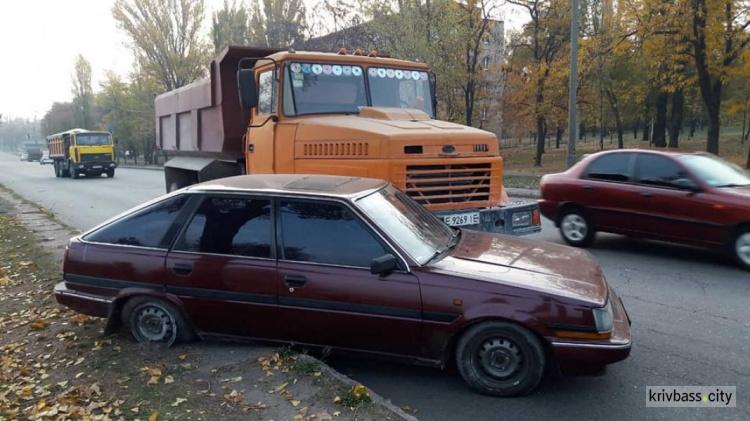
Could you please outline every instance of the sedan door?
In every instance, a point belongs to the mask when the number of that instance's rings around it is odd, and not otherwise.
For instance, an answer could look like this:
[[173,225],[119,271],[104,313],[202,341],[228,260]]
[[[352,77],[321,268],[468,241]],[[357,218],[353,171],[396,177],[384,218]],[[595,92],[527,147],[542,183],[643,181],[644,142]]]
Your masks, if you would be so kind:
[[271,202],[269,199],[249,196],[207,195],[176,241],[166,260],[167,291],[177,296],[197,329],[203,332],[274,339],[279,338],[277,278]]
[[280,261],[278,266],[281,285],[279,296],[282,323],[291,341],[344,348],[361,349],[405,355],[415,355],[419,352],[420,336],[422,325],[422,306],[418,278],[406,271],[405,263],[399,258],[401,269],[383,277],[369,273],[372,259],[388,254],[397,255],[359,216],[343,203],[281,199],[278,208]]

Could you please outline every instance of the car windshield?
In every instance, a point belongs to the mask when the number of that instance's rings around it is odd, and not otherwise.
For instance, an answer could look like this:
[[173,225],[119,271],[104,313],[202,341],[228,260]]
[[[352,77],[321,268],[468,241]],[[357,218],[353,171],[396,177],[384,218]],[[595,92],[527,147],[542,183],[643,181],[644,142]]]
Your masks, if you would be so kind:
[[76,135],[76,144],[80,146],[87,146],[110,145],[111,143],[109,134],[97,133],[96,134],[90,133],[80,133]]
[[723,160],[713,155],[701,154],[693,154],[691,155],[682,155],[678,157],[678,160],[691,170],[700,179],[713,187],[729,187],[746,186],[750,185],[750,174],[738,166]]
[[413,108],[425,111],[430,117],[435,118],[432,104],[432,95],[428,71],[422,71],[403,69],[369,67],[367,72],[373,106],[388,107]]
[[367,106],[367,97],[362,67],[349,65],[336,65],[320,63],[313,63],[291,62],[287,67],[288,71],[284,84],[284,114],[288,116],[311,114],[350,113],[359,113],[360,106]]
[[435,255],[450,245],[454,232],[436,216],[391,185],[372,194],[360,199],[356,202],[357,206],[375,222],[389,237],[395,241],[420,264],[425,264]]

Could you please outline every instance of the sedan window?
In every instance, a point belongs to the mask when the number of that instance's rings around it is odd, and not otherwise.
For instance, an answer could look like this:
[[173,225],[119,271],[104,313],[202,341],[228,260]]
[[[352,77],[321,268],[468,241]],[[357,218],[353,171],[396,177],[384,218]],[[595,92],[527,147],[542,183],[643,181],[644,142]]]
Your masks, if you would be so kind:
[[651,186],[677,188],[676,181],[680,179],[686,179],[690,177],[673,161],[665,157],[653,154],[638,154],[635,168],[636,180],[639,184],[643,184]]
[[204,200],[179,240],[175,246],[174,250],[267,258],[271,257],[272,231],[271,208],[270,201],[266,200],[239,198],[211,197]]
[[161,246],[162,240],[178,214],[187,200],[187,195],[181,195],[160,202],[120,219],[89,234],[84,237],[86,241],[157,248],[166,248]]
[[356,267],[370,267],[372,260],[389,253],[383,246],[348,209],[340,205],[309,202],[282,201],[280,208],[283,249],[283,259],[287,260]]
[[612,154],[607,154],[595,159],[586,170],[584,174],[584,178],[607,181],[625,182],[629,180],[631,153],[616,153]]

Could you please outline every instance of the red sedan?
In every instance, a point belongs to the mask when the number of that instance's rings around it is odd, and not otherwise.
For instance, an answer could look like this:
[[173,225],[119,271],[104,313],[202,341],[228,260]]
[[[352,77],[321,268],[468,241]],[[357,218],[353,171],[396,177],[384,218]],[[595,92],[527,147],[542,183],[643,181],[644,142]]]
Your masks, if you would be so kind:
[[727,250],[741,267],[750,270],[750,176],[746,171],[711,154],[670,151],[636,150],[617,150],[597,153],[589,156],[565,172],[543,176],[541,183],[540,211],[558,226],[564,240],[569,244],[582,247],[591,245],[598,231]]

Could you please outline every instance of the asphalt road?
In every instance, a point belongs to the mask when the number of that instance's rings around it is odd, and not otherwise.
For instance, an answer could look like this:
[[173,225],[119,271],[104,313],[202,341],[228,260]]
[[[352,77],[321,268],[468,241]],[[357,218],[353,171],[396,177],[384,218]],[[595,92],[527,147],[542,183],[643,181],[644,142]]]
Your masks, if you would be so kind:
[[[329,355],[327,362],[342,372],[363,383],[400,406],[416,409],[418,418],[426,420],[512,420],[657,419],[684,420],[723,419],[732,420],[750,420],[750,273],[735,268],[729,260],[720,254],[699,249],[655,242],[632,240],[614,235],[600,235],[592,252],[603,267],[609,282],[616,288],[631,316],[634,345],[630,359],[609,367],[605,373],[594,376],[549,376],[536,392],[524,398],[502,399],[480,396],[468,390],[453,367],[444,372],[407,365]],[[62,221],[83,231],[114,215],[164,192],[163,174],[158,171],[119,168],[115,179],[56,179],[51,166],[20,162],[16,156],[0,153],[0,183],[50,210]],[[704,385],[737,386],[738,408],[646,408],[646,385]],[[558,232],[546,220],[543,232],[532,237],[561,244]]]

